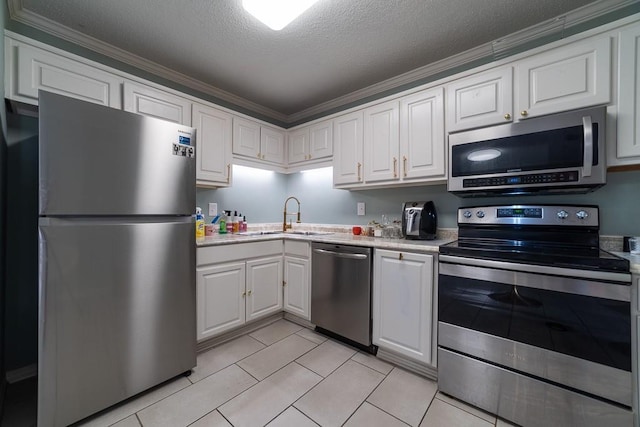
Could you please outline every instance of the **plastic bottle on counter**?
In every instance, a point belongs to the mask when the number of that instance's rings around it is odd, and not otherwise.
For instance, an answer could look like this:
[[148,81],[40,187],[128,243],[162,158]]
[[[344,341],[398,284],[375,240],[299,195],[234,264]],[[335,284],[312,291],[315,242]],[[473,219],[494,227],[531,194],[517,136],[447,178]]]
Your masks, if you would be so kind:
[[196,238],[204,238],[205,236],[205,230],[204,217],[202,213],[202,209],[200,207],[196,207],[195,224],[196,229],[195,230],[196,235],[195,233]]
[[219,219],[219,234],[226,234],[227,232],[227,219],[226,212],[224,211],[222,211],[222,213]]
[[245,232],[247,231],[248,225],[246,219],[246,218],[247,217],[243,216],[242,226],[242,230]]
[[233,219],[232,224],[232,231],[233,233],[237,233],[240,231],[239,226],[239,217],[237,211],[234,211]]
[[233,232],[233,228],[232,223],[233,219],[231,215],[231,211],[229,210],[230,211],[225,211],[227,216],[226,227],[226,231],[229,235],[230,234]]

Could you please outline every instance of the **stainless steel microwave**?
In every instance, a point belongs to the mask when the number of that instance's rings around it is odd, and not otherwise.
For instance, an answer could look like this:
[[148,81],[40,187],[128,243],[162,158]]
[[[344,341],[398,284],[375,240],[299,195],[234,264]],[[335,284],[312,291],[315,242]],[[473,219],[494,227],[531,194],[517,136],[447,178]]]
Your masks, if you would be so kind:
[[461,196],[476,196],[545,193],[582,193],[590,191],[606,183],[605,141],[606,107],[597,107],[525,120],[514,123],[450,134],[448,152],[449,169],[448,178],[448,191]]

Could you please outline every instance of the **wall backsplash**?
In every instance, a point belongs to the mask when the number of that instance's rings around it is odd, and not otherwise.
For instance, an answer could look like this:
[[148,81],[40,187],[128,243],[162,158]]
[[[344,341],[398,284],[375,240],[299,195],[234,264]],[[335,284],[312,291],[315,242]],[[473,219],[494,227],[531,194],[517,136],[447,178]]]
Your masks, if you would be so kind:
[[[285,198],[293,194],[301,201],[302,222],[318,224],[365,224],[371,220],[379,220],[383,214],[399,218],[402,201],[434,200],[438,213],[438,225],[442,228],[456,228],[456,211],[458,207],[490,204],[537,203],[562,204],[592,204],[600,206],[601,226],[601,235],[640,235],[640,171],[610,173],[607,177],[608,184],[594,192],[580,195],[561,195],[483,198],[463,199],[448,193],[445,185],[439,185],[355,191],[338,190],[332,188],[332,173],[330,168],[287,175],[234,166],[233,187],[213,190],[198,189],[197,202],[207,214],[207,202],[217,202],[219,209],[237,209],[247,216],[248,222],[281,222]],[[356,215],[356,202],[366,202],[366,213],[364,217]],[[295,203],[290,201],[289,210],[295,209]]]

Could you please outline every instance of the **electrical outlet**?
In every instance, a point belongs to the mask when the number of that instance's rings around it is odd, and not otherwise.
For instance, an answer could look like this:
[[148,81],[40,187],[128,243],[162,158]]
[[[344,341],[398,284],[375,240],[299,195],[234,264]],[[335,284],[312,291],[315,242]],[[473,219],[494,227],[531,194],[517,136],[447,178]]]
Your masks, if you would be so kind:
[[357,205],[357,215],[360,216],[364,216],[365,214],[365,203],[363,202],[358,202]]
[[211,217],[215,217],[217,214],[218,216],[218,210],[217,203],[210,203],[208,204],[209,216]]

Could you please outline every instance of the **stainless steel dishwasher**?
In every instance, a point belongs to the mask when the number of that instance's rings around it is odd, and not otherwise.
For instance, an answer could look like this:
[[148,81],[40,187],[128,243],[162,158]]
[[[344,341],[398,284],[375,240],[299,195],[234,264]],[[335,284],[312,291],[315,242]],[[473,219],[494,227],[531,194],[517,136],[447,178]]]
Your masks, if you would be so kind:
[[312,281],[311,322],[315,324],[318,331],[334,337],[344,339],[351,344],[375,353],[376,348],[371,344],[371,278],[372,252],[371,248],[321,243],[312,243]]

